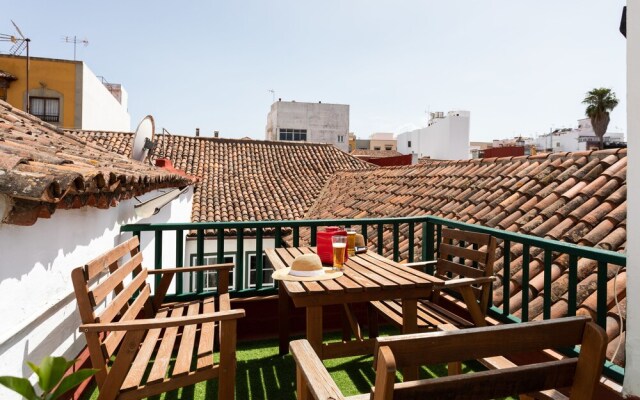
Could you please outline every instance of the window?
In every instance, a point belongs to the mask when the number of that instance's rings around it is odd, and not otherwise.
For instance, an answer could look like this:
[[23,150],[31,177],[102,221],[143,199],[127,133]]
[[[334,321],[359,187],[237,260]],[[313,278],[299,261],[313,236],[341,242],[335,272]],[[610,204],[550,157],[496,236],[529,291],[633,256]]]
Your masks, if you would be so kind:
[[59,122],[59,98],[31,97],[29,99],[30,109],[30,113],[35,116],[47,122]]
[[410,149],[411,147],[411,141],[408,141],[408,145],[407,145]]
[[374,150],[381,150],[381,147],[380,146],[376,146],[375,145]]
[[344,135],[338,135],[337,138],[337,142],[340,143],[344,143]]
[[[203,291],[212,291],[217,289],[217,271],[203,271]],[[217,253],[209,253],[204,255],[204,261],[203,265],[208,265],[217,264]],[[197,272],[192,272],[189,276],[189,291],[197,291]],[[235,253],[229,253],[224,255],[223,263],[235,263]],[[231,269],[229,276],[229,289],[232,290],[235,288],[234,271]],[[191,254],[190,261],[192,266],[197,264],[197,258],[196,254]]]
[[385,145],[385,150],[389,151],[393,149],[391,148],[394,146],[390,145]]
[[[246,264],[249,271],[247,275],[248,280],[247,287],[252,288],[256,288],[256,279],[257,257],[255,252],[251,253],[247,253],[247,260]],[[262,287],[272,287],[274,283],[272,277],[273,270],[270,265],[267,261],[266,255],[263,252],[262,260],[262,264],[263,268],[262,273]]]
[[287,129],[279,128],[279,140],[286,141],[307,141],[307,129]]

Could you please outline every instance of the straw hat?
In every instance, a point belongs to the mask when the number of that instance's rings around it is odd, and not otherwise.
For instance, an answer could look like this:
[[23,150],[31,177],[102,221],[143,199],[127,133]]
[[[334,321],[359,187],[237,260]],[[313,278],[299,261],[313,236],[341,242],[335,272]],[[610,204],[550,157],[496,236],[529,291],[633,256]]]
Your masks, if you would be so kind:
[[356,234],[355,239],[355,246],[358,247],[364,247],[365,245],[364,236],[361,234]]
[[293,262],[291,267],[289,267],[275,271],[272,275],[273,280],[300,281],[317,281],[337,278],[343,275],[343,271],[334,271],[330,268],[323,268],[319,255],[313,254],[304,254],[296,257]]

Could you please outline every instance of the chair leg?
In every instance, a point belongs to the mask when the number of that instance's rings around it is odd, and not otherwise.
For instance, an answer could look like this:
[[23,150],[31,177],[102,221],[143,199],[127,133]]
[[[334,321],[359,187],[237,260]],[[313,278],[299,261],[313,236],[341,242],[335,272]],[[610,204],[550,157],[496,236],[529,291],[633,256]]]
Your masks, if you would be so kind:
[[369,303],[367,303],[368,321],[368,328],[369,338],[375,338],[379,336],[379,328],[378,313],[376,309]]
[[218,400],[231,400],[235,398],[236,368],[236,342],[237,344],[236,330],[237,320],[228,320],[226,321],[221,321],[220,354],[220,371],[218,377]]

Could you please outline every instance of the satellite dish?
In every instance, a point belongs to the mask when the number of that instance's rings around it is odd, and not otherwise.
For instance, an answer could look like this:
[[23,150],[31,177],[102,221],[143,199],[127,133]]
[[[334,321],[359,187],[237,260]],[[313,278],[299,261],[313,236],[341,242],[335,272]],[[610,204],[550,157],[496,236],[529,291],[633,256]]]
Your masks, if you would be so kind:
[[141,161],[146,157],[147,153],[147,149],[145,145],[146,140],[151,141],[154,133],[155,127],[154,118],[150,115],[146,115],[139,124],[134,134],[133,143],[133,147],[131,157],[136,160]]

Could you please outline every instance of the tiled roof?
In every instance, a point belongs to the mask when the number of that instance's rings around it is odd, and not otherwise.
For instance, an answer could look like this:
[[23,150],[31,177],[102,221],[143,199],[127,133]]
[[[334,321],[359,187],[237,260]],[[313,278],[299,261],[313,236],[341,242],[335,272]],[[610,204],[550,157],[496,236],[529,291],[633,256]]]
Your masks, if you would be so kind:
[[132,157],[134,133],[132,132],[97,131],[89,130],[65,130],[65,133],[74,135],[89,142],[98,144],[107,149],[127,157]]
[[[404,167],[386,168],[363,172],[342,172],[330,179],[317,200],[307,214],[307,218],[349,218],[410,216],[427,214],[510,231],[620,252],[624,252],[626,241],[626,174],[627,164],[626,149],[612,149],[594,152],[543,154],[537,156],[459,161],[436,161]],[[580,258],[578,265],[578,301],[580,313],[594,313],[596,301],[596,262]],[[552,318],[567,315],[568,256],[556,256],[552,269]],[[537,249],[531,249],[529,293],[530,297],[529,318],[540,318],[543,310],[543,254]],[[522,302],[522,245],[511,245],[510,312],[520,317]],[[608,332],[611,341],[608,351],[609,358],[615,349],[620,332],[613,288],[616,266],[608,267],[610,315],[607,322]],[[415,243],[409,243],[407,226],[401,228],[400,250],[404,259],[410,246],[416,246],[415,254],[420,255],[421,229],[416,227]],[[625,270],[617,276],[616,289],[623,316],[625,312]],[[384,233],[384,249],[387,256],[392,255],[392,232]],[[503,290],[499,284],[494,291],[494,303],[499,307],[503,300]],[[503,273],[502,246],[495,265],[495,273],[501,277]],[[615,361],[622,364],[624,355],[622,350]],[[375,240],[376,235],[372,229],[368,237]]]
[[157,135],[158,144],[156,154],[162,154],[173,162],[175,167],[200,178],[194,189],[192,222],[216,221],[287,220],[301,219],[315,199],[327,180],[338,170],[355,170],[359,171],[376,168],[370,164],[353,157],[328,144],[317,144],[177,136]]
[[393,157],[402,155],[403,154],[395,150],[373,150],[355,149],[349,153],[356,157],[360,156],[371,157]]
[[5,71],[1,70],[0,71],[0,78],[3,79],[12,81],[17,79],[15,76]]
[[67,134],[57,128],[15,108],[0,100],[0,220],[6,224],[31,225],[40,217],[49,217],[58,209],[78,208],[84,206],[103,208],[114,206],[120,201],[158,188],[183,186],[192,183],[189,179],[116,154]]

